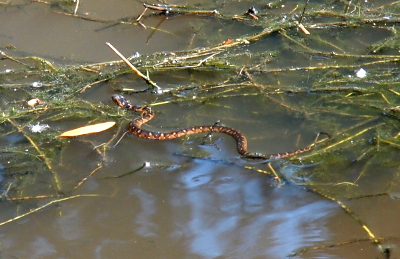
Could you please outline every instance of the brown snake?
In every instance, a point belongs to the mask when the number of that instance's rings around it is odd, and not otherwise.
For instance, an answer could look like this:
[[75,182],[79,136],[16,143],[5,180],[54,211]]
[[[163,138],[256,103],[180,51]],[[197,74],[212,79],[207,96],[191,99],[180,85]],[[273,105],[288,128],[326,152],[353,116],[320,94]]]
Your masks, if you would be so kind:
[[131,121],[128,126],[128,130],[134,135],[141,138],[156,140],[165,140],[178,138],[185,135],[210,132],[215,132],[224,133],[232,137],[236,140],[238,152],[242,157],[256,159],[267,159],[282,158],[292,156],[311,150],[316,144],[312,144],[307,147],[290,152],[271,154],[268,155],[259,153],[250,153],[247,146],[248,142],[244,134],[233,128],[216,125],[195,126],[170,132],[159,132],[149,131],[142,129],[142,125],[153,119],[155,115],[154,111],[147,107],[134,106],[126,99],[122,95],[116,94],[112,96],[112,100],[120,107],[140,113],[140,116]]

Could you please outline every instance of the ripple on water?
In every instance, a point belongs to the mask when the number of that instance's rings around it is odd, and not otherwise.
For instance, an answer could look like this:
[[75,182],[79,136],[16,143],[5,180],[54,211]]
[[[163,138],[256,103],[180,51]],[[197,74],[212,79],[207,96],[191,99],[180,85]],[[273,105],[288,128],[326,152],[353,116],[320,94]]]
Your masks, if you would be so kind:
[[211,181],[212,179],[213,165],[214,167],[216,166],[210,163],[197,163],[193,166],[192,166],[190,171],[183,171],[179,177],[177,179],[179,183],[175,185],[175,187],[180,188],[188,189],[196,187],[207,183]]

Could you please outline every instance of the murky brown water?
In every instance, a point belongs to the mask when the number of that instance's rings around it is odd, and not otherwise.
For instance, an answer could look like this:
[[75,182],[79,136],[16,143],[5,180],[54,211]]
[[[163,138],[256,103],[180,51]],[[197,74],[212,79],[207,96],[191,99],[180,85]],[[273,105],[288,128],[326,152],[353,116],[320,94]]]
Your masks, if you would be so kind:
[[[21,218],[0,226],[0,258],[286,258],[297,252],[295,258],[385,258],[363,227],[364,223],[383,246],[393,248],[391,258],[399,257],[400,210],[398,173],[399,163],[386,161],[397,161],[398,150],[390,151],[383,145],[371,152],[369,143],[378,133],[368,131],[357,140],[358,146],[333,147],[316,158],[301,157],[295,161],[285,159],[272,161],[272,167],[286,180],[281,184],[275,179],[266,163],[238,158],[233,139],[220,134],[213,134],[211,141],[202,135],[167,141],[153,141],[126,136],[115,146],[100,154],[94,149],[121,132],[117,128],[97,135],[74,138],[56,145],[50,140],[41,144],[41,148],[54,149],[53,175],[49,173],[45,165],[37,166],[35,149],[31,146],[20,160],[28,165],[21,173],[38,184],[5,198],[1,204],[0,223],[46,205],[52,201],[54,179],[60,180],[60,191],[70,199],[52,204]],[[225,125],[239,129],[249,137],[249,150],[264,153],[284,152],[304,147],[312,142],[316,132],[323,131],[339,137],[334,143],[357,132],[357,127],[378,127],[390,119],[382,116],[379,104],[374,107],[348,106],[333,95],[323,96],[306,92],[282,94],[280,89],[288,85],[296,89],[311,85],[318,88],[319,72],[304,71],[275,74],[266,72],[277,67],[316,66],[320,63],[335,66],[337,62],[322,55],[305,59],[295,58],[283,34],[275,34],[263,40],[241,48],[237,60],[254,65],[251,57],[253,53],[279,51],[278,57],[252,74],[254,84],[263,84],[264,88],[229,87],[196,92],[184,91],[185,97],[193,95],[192,102],[169,93],[158,95],[148,93],[134,94],[128,97],[136,104],[156,103],[157,117],[148,124],[150,130],[169,130],[196,125],[211,124],[219,120]],[[59,65],[103,62],[117,59],[104,43],[109,41],[126,56],[213,46],[227,39],[260,33],[261,27],[209,16],[175,16],[151,15],[142,20],[148,29],[135,25],[94,22],[60,14],[63,8],[23,0],[14,2],[23,6],[0,6],[0,50],[9,44],[17,48],[6,52],[16,56],[38,56]],[[390,30],[369,27],[350,30],[326,30],[319,35],[325,40],[308,42],[308,47],[334,52],[333,45],[346,40],[355,34],[360,40],[349,41],[341,51],[359,55],[366,53],[369,46],[392,34]],[[82,1],[78,14],[106,20],[135,19],[144,9],[138,1]],[[171,74],[159,72],[153,75],[153,80],[173,88],[227,82],[237,77],[238,70],[226,77],[213,71],[192,69]],[[113,82],[104,82],[77,96],[94,104],[114,106],[109,97],[121,87],[141,88],[145,85],[133,75],[123,75]],[[227,15],[244,13],[252,4],[262,11],[265,3],[242,1],[223,2],[193,1],[208,9],[217,9]],[[32,124],[47,123],[52,130],[59,132],[88,124],[84,114],[72,121],[54,120],[51,114],[32,120]],[[2,126],[2,136],[0,143],[3,147],[12,147],[28,143],[23,135],[13,130],[13,125],[5,121]],[[3,88],[0,97],[2,107],[16,100],[24,100],[33,95],[30,90],[11,90]],[[2,152],[0,172],[5,173],[14,169],[7,166],[16,156]],[[124,128],[131,116],[127,114],[126,119],[110,118]],[[1,70],[16,66],[12,61],[2,59]],[[20,197],[48,196],[17,201],[8,199],[13,195]],[[386,160],[364,160],[379,155],[383,149]],[[342,201],[349,210],[345,211],[332,197]],[[287,11],[296,7],[294,2],[286,2]],[[330,108],[334,106],[343,107],[333,115]],[[258,62],[263,62],[276,54],[267,54]],[[276,93],[264,94],[264,89],[274,88]],[[398,105],[394,98],[387,101],[392,106]],[[371,82],[356,82],[359,88]],[[391,123],[395,133],[399,121]],[[17,80],[31,82],[33,77]],[[188,4],[179,1],[168,4]],[[357,63],[353,57],[349,64]],[[347,199],[365,195],[369,197]]]

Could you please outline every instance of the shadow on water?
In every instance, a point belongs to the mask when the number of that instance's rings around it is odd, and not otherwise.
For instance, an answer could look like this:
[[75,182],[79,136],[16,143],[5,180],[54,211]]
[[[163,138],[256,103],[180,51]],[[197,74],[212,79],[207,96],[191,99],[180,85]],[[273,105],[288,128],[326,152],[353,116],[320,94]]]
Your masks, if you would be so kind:
[[[0,258],[343,258],[399,258],[399,126],[398,7],[390,2],[373,3],[329,2],[308,3],[302,22],[311,35],[307,35],[294,23],[301,18],[304,2],[289,1],[277,3],[260,1],[248,2],[197,1],[190,4],[175,1],[173,5],[150,6],[138,23],[137,18],[145,7],[138,1],[99,2],[95,1],[21,1],[0,2],[0,66],[0,101],[2,116],[0,131],[0,179],[1,183]],[[120,92],[137,105],[150,107],[157,115],[144,126],[147,130],[167,132],[198,125],[220,124],[240,130],[248,139],[249,151],[270,154],[292,151],[316,144],[311,151],[280,159],[258,160],[240,158],[233,138],[220,133],[187,135],[178,139],[159,141],[138,138],[128,134],[120,139],[130,120],[137,116],[116,106],[109,97]],[[104,42],[110,42],[163,89],[157,93],[148,89],[148,85],[121,62],[109,49]],[[116,126],[104,132],[71,138],[57,138],[63,131],[105,121],[116,121]],[[314,142],[317,132],[328,132],[332,138],[322,135]]]

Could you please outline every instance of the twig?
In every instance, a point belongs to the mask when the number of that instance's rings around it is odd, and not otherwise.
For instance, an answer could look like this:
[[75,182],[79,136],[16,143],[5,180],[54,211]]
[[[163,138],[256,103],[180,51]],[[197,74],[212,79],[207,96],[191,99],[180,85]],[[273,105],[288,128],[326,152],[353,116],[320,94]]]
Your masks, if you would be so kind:
[[271,170],[275,177],[275,181],[276,179],[279,183],[280,186],[282,184],[282,180],[281,179],[277,173],[272,166],[270,162],[267,163],[267,164],[270,170]]
[[74,11],[74,13],[72,14],[76,15],[77,11],[79,6],[80,0],[76,0],[76,5]]
[[168,8],[160,6],[154,5],[152,5],[144,3],[143,5],[144,7],[152,10],[163,11],[163,12],[168,11]]
[[304,7],[300,18],[298,22],[300,24],[301,24],[304,17],[304,14],[306,10],[307,6],[309,2],[309,0],[306,0],[305,6]]
[[165,5],[152,5],[144,3],[144,7],[153,10],[160,11],[166,14],[176,13],[185,14],[205,15],[219,15],[219,12],[216,10],[189,10],[182,7],[173,6]]
[[[84,20],[92,21],[104,23],[109,23],[114,22],[114,21],[102,19],[87,17],[89,16],[84,16],[70,13],[55,11],[53,11],[53,13],[66,15],[67,16],[72,16],[78,18],[80,18]],[[119,22],[122,23],[126,23],[124,22]]]
[[[197,64],[193,65],[180,66],[172,67],[166,67],[160,69],[181,69],[194,68],[202,66],[205,62],[216,55],[220,54],[222,52],[216,52],[218,53],[214,53],[207,57],[199,61]],[[155,64],[154,68],[156,66]],[[159,65],[158,63],[157,65]]]
[[104,166],[102,165],[104,164],[101,164],[93,170],[84,178],[72,189],[75,190],[79,187],[85,182],[95,173]]
[[84,93],[87,89],[92,87],[94,85],[104,82],[109,80],[109,78],[105,78],[88,84],[84,87],[83,88],[79,93]]
[[148,7],[145,7],[144,11],[142,12],[136,20],[138,22],[140,22],[141,19],[145,13],[148,9]]
[[0,50],[0,55],[2,55],[6,58],[11,60],[17,63],[21,64],[25,66],[29,66],[28,65],[8,55],[4,52]]
[[11,219],[1,222],[0,221],[0,226],[7,224],[22,218],[40,210],[46,207],[55,203],[57,203],[68,200],[80,197],[95,197],[99,195],[92,195],[86,194],[88,195],[77,195],[59,199],[51,201],[37,208],[33,209],[28,212],[21,215],[15,217]]
[[147,84],[151,85],[154,88],[152,89],[157,88],[158,91],[162,91],[162,89],[158,86],[157,86],[155,82],[154,82],[148,77],[142,73],[126,58],[111,44],[112,43],[107,42],[106,43],[129,67],[140,77],[144,80],[145,80]]

